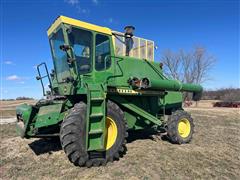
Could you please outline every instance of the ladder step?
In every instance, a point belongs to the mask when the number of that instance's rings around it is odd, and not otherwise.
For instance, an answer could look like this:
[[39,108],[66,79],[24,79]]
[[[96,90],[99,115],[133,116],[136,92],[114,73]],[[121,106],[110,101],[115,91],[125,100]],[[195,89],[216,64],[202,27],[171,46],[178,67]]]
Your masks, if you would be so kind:
[[103,117],[105,115],[101,113],[93,113],[95,114],[91,114],[90,117],[91,118]]
[[101,129],[97,129],[89,131],[89,134],[102,134],[103,132],[103,130]]
[[101,89],[91,89],[91,92],[101,92]]
[[91,101],[99,102],[100,101],[104,101],[104,98],[102,97],[94,97],[96,98],[91,98]]

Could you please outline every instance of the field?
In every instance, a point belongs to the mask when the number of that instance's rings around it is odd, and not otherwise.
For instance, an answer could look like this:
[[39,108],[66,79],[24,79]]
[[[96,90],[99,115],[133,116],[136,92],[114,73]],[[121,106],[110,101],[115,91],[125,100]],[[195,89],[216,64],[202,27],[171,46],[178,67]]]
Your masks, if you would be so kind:
[[9,118],[15,116],[15,107],[20,104],[26,103],[30,104],[33,104],[37,101],[33,100],[17,100],[15,101],[0,101],[0,117],[3,118]]
[[186,108],[193,116],[195,124],[195,131],[193,140],[190,144],[180,145],[174,145],[163,139],[151,134],[141,132],[130,134],[127,146],[128,150],[126,155],[118,161],[108,164],[104,167],[82,168],[76,167],[70,163],[61,148],[58,139],[49,140],[35,139],[28,140],[16,137],[14,124],[2,124],[0,129],[1,137],[1,145],[0,150],[1,162],[0,177],[3,179],[95,179],[194,179],[240,179],[240,120],[240,113],[239,109],[225,108],[212,108],[210,101],[204,101],[199,103],[198,107],[194,107]]

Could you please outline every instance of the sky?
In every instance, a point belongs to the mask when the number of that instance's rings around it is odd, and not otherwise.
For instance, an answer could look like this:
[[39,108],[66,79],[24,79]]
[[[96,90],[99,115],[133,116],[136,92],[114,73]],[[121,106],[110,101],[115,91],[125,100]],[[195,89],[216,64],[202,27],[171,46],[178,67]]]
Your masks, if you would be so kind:
[[0,99],[7,98],[15,98],[21,96],[37,98],[42,98],[42,90],[39,81],[34,80],[37,74],[36,65],[42,62],[47,62],[49,70],[53,68],[51,54],[46,31],[48,28],[59,15],[67,16],[95,24],[108,27],[114,30],[122,31],[125,25],[134,25],[136,28],[135,35],[148,39],[154,40],[158,48],[155,52],[155,61],[160,62],[162,51],[169,49],[176,51],[180,49],[190,50],[199,45],[206,48],[209,54],[213,55],[217,59],[216,64],[210,72],[210,80],[203,84],[204,89],[215,89],[227,87],[240,87],[240,67],[239,44],[240,40],[239,33],[239,19],[240,15],[239,8],[240,6],[239,1],[227,0],[223,1],[189,0],[154,0],[139,1],[118,0],[114,1],[106,0],[40,0],[36,1],[28,0],[1,0],[0,20],[1,30],[0,36],[1,90],[1,95]]

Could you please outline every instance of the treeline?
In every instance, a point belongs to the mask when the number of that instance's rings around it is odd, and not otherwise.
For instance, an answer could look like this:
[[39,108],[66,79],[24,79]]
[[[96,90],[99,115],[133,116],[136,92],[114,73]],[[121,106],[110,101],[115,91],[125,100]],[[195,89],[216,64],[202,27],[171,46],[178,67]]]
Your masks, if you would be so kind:
[[34,100],[34,98],[33,98],[22,96],[23,97],[18,97],[15,99],[2,99],[2,101],[8,101],[21,100]]
[[227,102],[235,102],[240,101],[240,88],[221,88],[223,89],[213,90],[205,90],[203,93],[202,100],[219,100]]
[[33,98],[27,97],[21,96],[23,97],[17,97],[16,100],[33,100]]

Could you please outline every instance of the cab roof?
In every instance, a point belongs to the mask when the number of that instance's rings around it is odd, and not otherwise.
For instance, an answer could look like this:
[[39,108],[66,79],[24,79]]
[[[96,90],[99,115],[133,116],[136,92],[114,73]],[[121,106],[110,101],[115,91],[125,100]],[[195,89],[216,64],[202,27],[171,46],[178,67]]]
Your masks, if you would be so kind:
[[112,33],[111,29],[104,27],[88,23],[78,20],[64,16],[59,16],[49,28],[47,31],[48,36],[54,32],[58,26],[62,23],[68,24],[71,25],[80,27],[94,31],[110,35],[112,35]]

